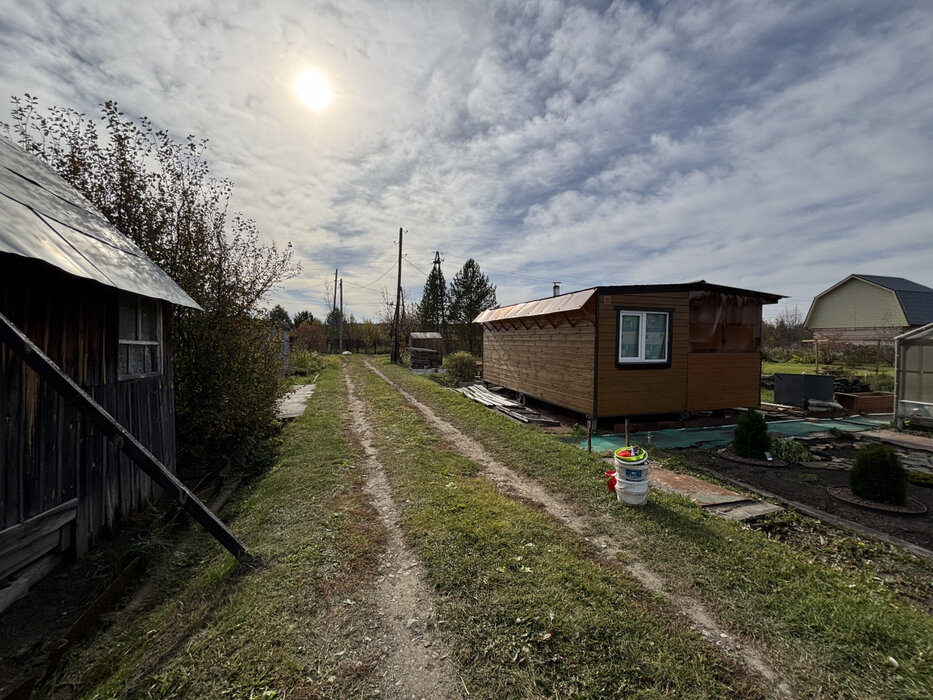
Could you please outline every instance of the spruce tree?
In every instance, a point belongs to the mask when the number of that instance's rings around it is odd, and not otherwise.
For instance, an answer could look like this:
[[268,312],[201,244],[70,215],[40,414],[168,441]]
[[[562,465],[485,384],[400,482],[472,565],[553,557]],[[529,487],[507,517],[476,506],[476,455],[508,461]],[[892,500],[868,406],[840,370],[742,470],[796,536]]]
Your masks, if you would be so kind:
[[481,328],[474,327],[473,319],[484,310],[497,306],[496,287],[490,283],[489,278],[481,272],[479,265],[472,258],[467,260],[463,267],[454,277],[450,285],[448,304],[448,320],[456,325],[461,341],[466,343],[471,354],[475,354],[474,349],[482,352]]
[[436,256],[434,265],[426,281],[419,309],[419,323],[421,330],[443,332],[447,319],[446,281],[440,266],[440,259]]

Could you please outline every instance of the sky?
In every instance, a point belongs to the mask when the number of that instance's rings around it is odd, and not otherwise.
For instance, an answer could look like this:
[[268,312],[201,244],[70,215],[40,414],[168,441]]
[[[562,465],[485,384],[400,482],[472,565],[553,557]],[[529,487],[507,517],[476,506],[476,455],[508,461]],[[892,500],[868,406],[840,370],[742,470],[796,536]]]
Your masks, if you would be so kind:
[[[766,318],[796,308],[805,315],[813,296],[853,273],[899,276],[933,287],[933,2],[708,0],[643,2],[473,1],[268,0],[264,3],[211,0],[84,1],[0,0],[0,96],[35,95],[43,106],[68,106],[91,115],[104,100],[116,100],[126,114],[144,115],[182,141],[190,133],[207,139],[212,174],[235,182],[234,208],[255,220],[265,240],[292,244],[303,271],[269,296],[269,303],[322,315],[336,267],[344,281],[344,309],[359,319],[381,315],[383,286],[394,296],[399,228],[404,229],[402,279],[408,299],[419,299],[437,250],[448,282],[469,257],[490,277],[502,305],[548,296],[557,281],[564,292],[600,285],[708,282],[786,295],[784,303],[764,308]],[[299,100],[292,83],[306,66],[324,73],[335,96],[327,108],[314,112]],[[2,101],[0,121],[9,121],[10,102]]]

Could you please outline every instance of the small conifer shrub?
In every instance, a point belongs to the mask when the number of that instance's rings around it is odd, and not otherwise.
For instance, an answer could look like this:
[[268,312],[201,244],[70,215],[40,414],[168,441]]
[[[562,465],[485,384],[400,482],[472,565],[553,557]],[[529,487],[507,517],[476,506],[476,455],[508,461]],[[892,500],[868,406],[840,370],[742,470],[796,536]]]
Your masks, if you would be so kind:
[[906,498],[907,470],[902,466],[899,456],[887,445],[878,445],[860,452],[856,457],[855,465],[849,474],[849,484],[854,494],[862,498],[881,503],[893,505],[905,505]]
[[736,455],[747,458],[756,459],[765,459],[765,452],[770,450],[771,442],[764,416],[750,407],[745,414],[739,417],[734,433],[733,449]]

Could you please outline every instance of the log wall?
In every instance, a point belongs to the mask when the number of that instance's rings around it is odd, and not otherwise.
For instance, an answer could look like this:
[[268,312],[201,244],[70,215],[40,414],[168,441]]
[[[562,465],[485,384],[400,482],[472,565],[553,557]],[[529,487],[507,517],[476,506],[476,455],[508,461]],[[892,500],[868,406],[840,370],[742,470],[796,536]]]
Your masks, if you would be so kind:
[[[0,545],[0,575],[14,556],[13,543],[22,550],[22,524],[44,522],[49,512],[74,511],[51,547],[72,548],[79,556],[122,515],[130,513],[158,494],[153,482],[98,433],[4,345],[0,344]],[[175,446],[172,376],[168,338],[168,305],[163,303],[163,375],[117,382],[118,290],[67,275],[44,263],[0,254],[0,310],[159,459],[174,472]],[[49,550],[50,535],[44,530],[45,544],[31,546],[37,558]]]

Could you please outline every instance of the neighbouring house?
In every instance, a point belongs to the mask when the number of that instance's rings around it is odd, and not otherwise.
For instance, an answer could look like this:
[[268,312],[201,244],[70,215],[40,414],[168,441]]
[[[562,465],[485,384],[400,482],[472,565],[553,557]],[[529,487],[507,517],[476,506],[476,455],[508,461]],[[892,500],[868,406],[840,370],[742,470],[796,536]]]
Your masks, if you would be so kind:
[[596,419],[602,418],[706,411],[759,405],[761,362],[761,305],[776,303],[783,296],[699,282],[694,283],[597,287],[485,311],[474,320],[483,325],[483,380]]
[[[170,334],[171,306],[200,307],[128,238],[110,225],[94,207],[46,165],[0,137],[0,313],[6,317],[4,328],[20,331],[172,472],[175,462],[175,423]],[[0,345],[0,583],[14,572],[38,576],[52,566],[60,554],[81,555],[123,515],[128,515],[157,494],[157,486],[71,403],[65,401],[47,378],[26,365],[22,349],[17,354],[7,342]]]
[[895,405],[896,419],[899,427],[904,427],[904,421],[908,420],[915,424],[933,427],[933,323],[900,335],[896,338],[895,355]]
[[847,343],[858,345],[893,345],[896,336],[929,323],[933,322],[933,289],[899,277],[853,274],[817,295],[812,303],[804,324],[813,334],[815,341]]

